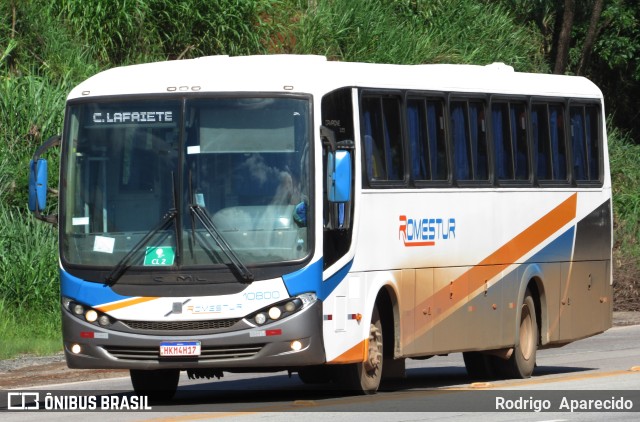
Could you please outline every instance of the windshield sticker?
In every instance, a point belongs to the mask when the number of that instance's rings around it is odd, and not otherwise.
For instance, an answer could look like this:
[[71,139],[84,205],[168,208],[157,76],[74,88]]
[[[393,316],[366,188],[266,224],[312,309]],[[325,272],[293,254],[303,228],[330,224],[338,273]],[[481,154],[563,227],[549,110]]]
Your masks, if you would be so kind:
[[74,217],[76,218],[72,218],[72,225],[75,226],[84,226],[89,225],[89,217]]
[[99,252],[112,254],[114,249],[115,238],[106,237],[102,236],[96,236],[95,238],[93,250],[95,252]]
[[135,112],[126,111],[124,112],[96,112],[92,114],[93,123],[98,124],[129,123],[127,122],[153,123],[164,123],[173,122],[173,111],[145,111]]
[[187,154],[199,154],[200,152],[200,145],[195,145],[197,146],[188,146],[187,149]]
[[144,266],[170,266],[174,264],[175,255],[173,247],[165,246],[155,246],[151,247],[147,247],[144,259]]

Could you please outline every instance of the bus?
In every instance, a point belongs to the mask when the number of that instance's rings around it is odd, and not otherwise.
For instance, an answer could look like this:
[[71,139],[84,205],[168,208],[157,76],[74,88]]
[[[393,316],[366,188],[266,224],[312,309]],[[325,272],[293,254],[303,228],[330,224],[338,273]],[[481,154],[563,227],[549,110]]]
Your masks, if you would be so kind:
[[[211,379],[227,372],[290,371],[306,383],[334,382],[335,387],[366,394],[377,392],[381,379],[405,377],[405,361],[461,352],[469,375],[476,379],[531,377],[537,350],[556,347],[606,331],[612,324],[612,201],[603,98],[598,87],[583,77],[522,73],[503,63],[485,65],[397,65],[330,61],[321,56],[270,55],[229,57],[218,56],[126,66],[103,71],[78,85],[68,96],[62,135],[51,138],[37,150],[30,164],[30,207],[36,217],[58,225],[63,343],[69,368],[128,368],[134,391],[169,400],[177,389],[181,370],[191,378]],[[61,153],[57,215],[47,215],[47,151],[57,145]]]

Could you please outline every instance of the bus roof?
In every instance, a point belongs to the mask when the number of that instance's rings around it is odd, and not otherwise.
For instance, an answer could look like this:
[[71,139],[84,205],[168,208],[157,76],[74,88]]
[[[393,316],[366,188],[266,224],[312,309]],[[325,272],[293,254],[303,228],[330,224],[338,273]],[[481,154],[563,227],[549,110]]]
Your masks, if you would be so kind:
[[171,92],[266,92],[322,93],[346,86],[373,88],[419,90],[428,91],[494,93],[499,94],[601,98],[602,94],[596,85],[583,77],[515,72],[512,67],[501,63],[495,63],[484,66],[444,64],[398,65],[329,61],[324,56],[300,55],[264,55],[260,56],[211,56],[192,59],[150,63],[113,68],[99,73],[83,82],[71,91],[67,99],[134,94],[161,94]]

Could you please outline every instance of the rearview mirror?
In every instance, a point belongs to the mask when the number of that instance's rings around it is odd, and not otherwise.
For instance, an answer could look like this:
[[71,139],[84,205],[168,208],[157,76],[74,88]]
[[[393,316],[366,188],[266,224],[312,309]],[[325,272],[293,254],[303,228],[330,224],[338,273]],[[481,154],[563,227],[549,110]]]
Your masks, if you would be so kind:
[[350,201],[352,180],[351,169],[351,152],[344,150],[339,150],[328,153],[327,168],[327,173],[328,201],[335,203],[342,203]]
[[47,160],[39,157],[52,147],[60,145],[61,138],[58,134],[50,138],[37,149],[29,165],[28,205],[30,211],[33,212],[35,217],[39,219],[56,225],[58,221],[58,215],[53,215],[45,216],[40,213],[45,210],[46,206],[48,189],[48,165]]
[[48,186],[48,165],[47,160],[42,158],[35,161],[31,159],[29,166],[30,169],[29,174],[29,189],[28,204],[30,212],[43,211],[46,207],[46,198]]

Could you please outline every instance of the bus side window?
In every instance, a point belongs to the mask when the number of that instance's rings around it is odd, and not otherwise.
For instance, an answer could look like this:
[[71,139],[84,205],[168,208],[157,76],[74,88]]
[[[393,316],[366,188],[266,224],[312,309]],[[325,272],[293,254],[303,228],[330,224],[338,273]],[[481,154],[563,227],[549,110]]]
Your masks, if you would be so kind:
[[488,153],[486,137],[486,129],[483,103],[476,101],[452,101],[451,106],[451,126],[454,155],[455,173],[458,181],[484,181],[488,180]]
[[538,180],[552,180],[551,169],[550,132],[549,131],[547,106],[542,104],[537,104],[532,107],[531,117],[532,125],[532,133],[534,157],[534,169],[536,172]]
[[510,106],[511,137],[512,143],[514,167],[514,178],[517,180],[529,180],[529,151],[527,143],[527,124],[524,104],[511,103]]
[[400,102],[398,97],[392,96],[365,96],[362,101],[363,117],[363,139],[368,180],[379,181],[400,181],[404,179],[404,163],[402,145],[402,136],[400,116]]
[[447,180],[448,176],[447,160],[442,101],[437,99],[431,100],[415,98],[407,101],[407,124],[411,162],[411,174],[414,180],[437,181]]
[[599,181],[599,149],[597,108],[592,106],[573,106],[570,108],[571,124],[571,132],[572,154],[574,176],[576,181]]
[[571,126],[570,128],[572,149],[573,173],[575,180],[580,181],[588,180],[588,170],[586,160],[586,153],[585,148],[586,144],[585,135],[585,128],[583,111],[584,107],[570,107],[570,118]]
[[496,174],[499,180],[506,180],[513,179],[513,173],[511,143],[509,132],[509,122],[507,110],[507,103],[494,103],[492,106],[492,121],[496,167]]
[[600,115],[598,107],[594,106],[586,106],[585,114],[586,122],[586,137],[589,168],[589,179],[592,181],[600,181],[600,151],[601,147],[599,116]]
[[549,105],[549,122],[551,146],[552,158],[552,177],[554,181],[561,181],[563,182],[567,180],[567,161],[564,131],[564,120],[563,107],[559,105]]
[[451,102],[451,133],[453,144],[454,157],[455,175],[457,180],[469,180],[471,175],[471,164],[469,147],[468,143],[467,120],[466,116],[465,103],[460,101]]

